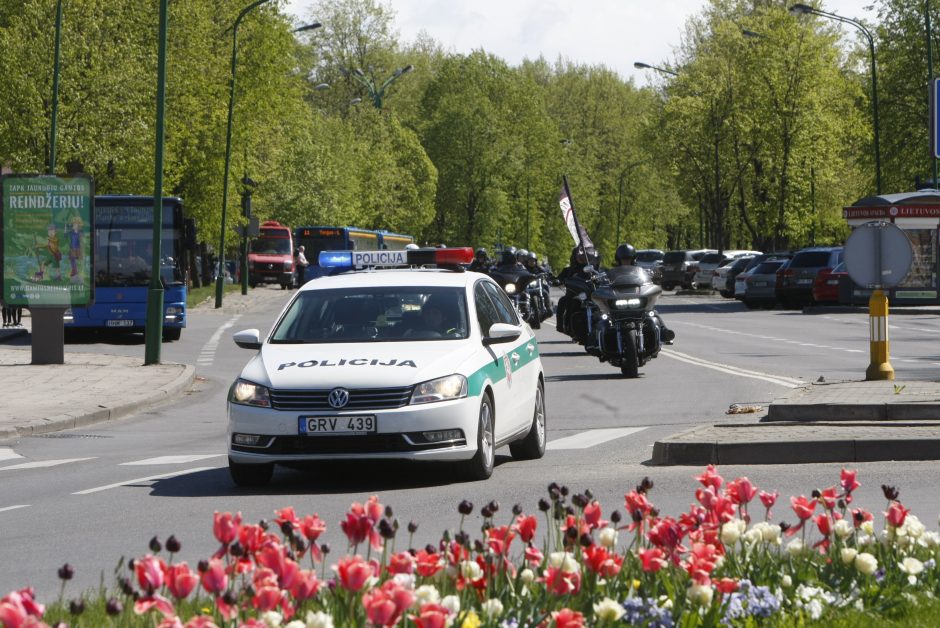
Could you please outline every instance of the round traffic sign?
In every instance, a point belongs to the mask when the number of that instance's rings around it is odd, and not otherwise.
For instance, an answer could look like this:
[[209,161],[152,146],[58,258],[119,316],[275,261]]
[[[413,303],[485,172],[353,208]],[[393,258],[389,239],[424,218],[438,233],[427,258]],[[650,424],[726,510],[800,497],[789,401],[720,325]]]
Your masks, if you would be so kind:
[[913,261],[913,248],[909,239],[902,229],[892,223],[884,221],[872,221],[856,227],[845,243],[843,256],[848,274],[855,283],[866,288],[891,288],[899,284],[909,272]]

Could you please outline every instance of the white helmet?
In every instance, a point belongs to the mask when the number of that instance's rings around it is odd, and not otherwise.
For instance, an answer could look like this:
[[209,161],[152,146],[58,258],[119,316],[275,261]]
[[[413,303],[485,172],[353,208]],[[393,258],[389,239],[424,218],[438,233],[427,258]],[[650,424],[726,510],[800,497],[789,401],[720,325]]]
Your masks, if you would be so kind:
[[420,248],[417,244],[413,243],[409,243],[405,245],[405,250],[415,250]]

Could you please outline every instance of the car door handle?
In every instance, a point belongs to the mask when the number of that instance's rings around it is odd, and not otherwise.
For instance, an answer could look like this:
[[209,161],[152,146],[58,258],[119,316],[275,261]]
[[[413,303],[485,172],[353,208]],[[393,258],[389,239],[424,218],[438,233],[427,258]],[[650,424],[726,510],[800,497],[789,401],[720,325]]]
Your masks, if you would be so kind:
[[511,355],[514,365],[518,363],[520,359],[520,355],[518,353],[514,352]]
[[529,343],[526,347],[527,350],[530,355],[534,352],[535,348],[533,344]]

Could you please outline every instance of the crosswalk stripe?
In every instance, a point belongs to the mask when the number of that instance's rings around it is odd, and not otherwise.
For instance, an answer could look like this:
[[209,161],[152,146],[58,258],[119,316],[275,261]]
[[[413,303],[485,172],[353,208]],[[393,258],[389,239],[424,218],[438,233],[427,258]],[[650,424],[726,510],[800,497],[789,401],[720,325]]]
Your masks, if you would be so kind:
[[10,448],[0,448],[0,461],[10,460],[14,459],[23,458],[15,452]]
[[631,428],[607,428],[590,430],[556,440],[550,441],[546,446],[546,450],[585,449],[647,429],[646,427],[635,427]]
[[88,457],[86,458],[64,459],[34,461],[8,466],[0,467],[0,471],[32,469],[39,468],[44,468],[95,459],[95,457]]
[[198,467],[169,473],[149,476],[141,478],[127,480],[120,482],[79,491],[72,493],[74,495],[85,495],[120,487],[163,479],[215,469],[215,467]]
[[142,460],[120,463],[120,466],[135,466],[158,465],[181,464],[186,464],[206,459],[224,456],[226,454],[200,454],[198,455],[170,455],[151,458]]
[[13,505],[15,506],[1,507],[0,508],[0,512],[10,511],[29,507],[29,505]]

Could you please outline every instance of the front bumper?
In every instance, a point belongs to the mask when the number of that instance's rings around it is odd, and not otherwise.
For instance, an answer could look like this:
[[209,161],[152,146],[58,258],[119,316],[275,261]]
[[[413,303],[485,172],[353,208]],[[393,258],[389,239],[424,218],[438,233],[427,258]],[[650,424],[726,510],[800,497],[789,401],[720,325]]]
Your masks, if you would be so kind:
[[[476,452],[480,400],[477,396],[450,401],[406,406],[393,409],[324,412],[320,411],[303,412],[278,410],[228,403],[228,456],[236,463],[272,463],[285,464],[324,460],[362,459],[447,461],[470,459]],[[300,435],[299,418],[303,416],[356,416],[371,415],[376,416],[377,432],[365,435]],[[429,442],[422,433],[442,430],[459,430],[464,437],[442,442]],[[234,434],[262,435],[258,446],[234,445]]]

